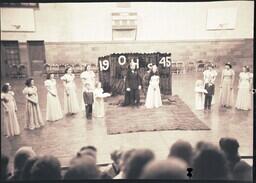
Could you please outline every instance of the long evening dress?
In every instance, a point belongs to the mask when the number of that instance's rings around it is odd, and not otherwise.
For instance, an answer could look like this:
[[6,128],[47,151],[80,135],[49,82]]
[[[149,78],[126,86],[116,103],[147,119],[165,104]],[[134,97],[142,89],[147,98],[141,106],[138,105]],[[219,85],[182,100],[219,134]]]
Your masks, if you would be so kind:
[[[60,103],[57,91],[56,85],[56,81],[55,79],[51,80],[49,79],[44,82],[44,83],[48,91],[47,96],[46,116],[46,120],[49,121],[56,121],[64,117],[62,112]],[[52,95],[53,94],[55,95]]]
[[224,69],[222,72],[221,81],[220,98],[220,105],[222,106],[231,107],[233,103],[233,85],[235,74],[233,70],[232,69],[226,70],[228,69]]
[[60,78],[64,81],[64,109],[65,113],[69,113],[74,114],[79,112],[80,111],[79,106],[78,100],[76,92],[76,86],[74,82],[75,76],[74,74],[66,74]]
[[203,85],[202,87],[196,86],[195,89],[195,109],[198,110],[203,110],[204,108],[204,97],[205,97],[204,93],[208,92],[203,88]]
[[[37,87],[35,86],[31,86],[33,87],[25,87],[23,91],[23,94],[25,94],[27,100],[26,101],[26,121],[25,128],[32,130],[36,128],[40,128],[40,127],[45,125],[43,120],[40,108],[38,101]],[[29,100],[31,99],[37,102],[35,103]]]
[[162,104],[160,89],[159,84],[160,77],[158,75],[154,75],[152,76],[151,76],[148,88],[145,104],[146,108],[157,108],[163,105]]
[[4,120],[4,132],[7,137],[13,136],[15,135],[19,135],[20,133],[20,127],[17,118],[16,112],[17,108],[16,103],[14,97],[12,93],[8,92],[9,93],[1,93],[1,102],[6,106],[8,111],[7,112],[5,107],[3,107],[4,115],[3,114]]
[[238,109],[244,110],[248,110],[251,109],[252,99],[252,95],[250,91],[252,82],[253,74],[248,72],[249,73],[241,72],[239,75],[239,80],[238,91],[236,103],[235,107]]

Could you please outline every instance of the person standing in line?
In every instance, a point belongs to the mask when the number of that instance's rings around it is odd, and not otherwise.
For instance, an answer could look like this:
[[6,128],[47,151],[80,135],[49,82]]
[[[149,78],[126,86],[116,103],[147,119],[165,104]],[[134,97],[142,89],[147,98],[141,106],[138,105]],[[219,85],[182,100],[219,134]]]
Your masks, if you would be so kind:
[[226,63],[225,65],[225,69],[222,72],[221,80],[220,91],[220,104],[222,107],[229,108],[232,106],[233,100],[233,88],[235,77],[235,73],[233,69],[232,70],[232,65],[230,63]]
[[152,70],[150,74],[149,80],[149,84],[146,98],[145,103],[146,108],[157,108],[163,105],[162,104],[160,89],[159,85],[160,79],[156,64],[155,66],[154,64],[152,67]]
[[251,109],[251,103],[252,97],[251,99],[252,94],[251,93],[252,89],[253,75],[254,74],[250,73],[250,70],[248,66],[243,66],[243,71],[239,74],[239,78],[238,91],[236,103],[235,107],[240,110],[247,110]]
[[215,85],[212,83],[210,82],[205,84],[205,90],[208,92],[205,92],[205,99],[204,106],[204,110],[209,110],[209,111],[211,110],[211,106],[212,98],[214,94],[215,89]]
[[26,80],[25,84],[26,86],[23,91],[23,94],[25,94],[27,100],[26,103],[26,123],[25,128],[27,129],[34,130],[35,128],[39,128],[45,125],[43,121],[43,120],[39,104],[38,94],[37,92],[37,88],[34,84],[34,80],[31,78],[30,78]]
[[72,69],[73,68],[69,67],[65,70],[65,75],[61,77],[61,79],[63,82],[65,90],[64,91],[64,109],[65,113],[73,115],[79,112],[80,111],[77,97],[76,90],[76,86],[74,81],[75,77],[76,76],[72,73]]
[[91,86],[90,85],[91,89],[94,89],[95,87],[95,73],[91,70],[91,66],[90,65],[86,65],[83,72],[82,72],[80,76],[82,83],[82,94],[83,96],[83,91],[84,93],[86,87],[85,86],[88,82]]
[[56,121],[63,118],[63,114],[62,112],[60,103],[57,91],[56,85],[56,81],[54,78],[54,74],[47,74],[47,77],[45,82],[44,83],[45,87],[46,87],[48,92],[47,94],[47,98],[46,115],[46,121]]
[[17,117],[16,112],[17,112],[17,108],[16,103],[14,97],[14,93],[10,91],[11,87],[9,83],[7,83],[3,85],[2,89],[1,98],[1,102],[3,107],[4,115],[4,132],[7,138],[8,137],[18,135],[20,135],[20,128]]
[[91,87],[91,84],[87,83],[86,85],[85,83],[85,89],[83,93],[83,95],[85,106],[86,118],[88,119],[92,119],[92,106],[94,102],[94,96],[93,91]]
[[[203,73],[204,83],[204,85],[207,83],[211,82],[213,85],[215,82],[216,78],[218,74],[216,70],[215,71],[214,66],[213,64],[209,64],[207,67],[207,71],[206,69]],[[212,100],[212,104],[215,104],[215,98],[213,94]]]

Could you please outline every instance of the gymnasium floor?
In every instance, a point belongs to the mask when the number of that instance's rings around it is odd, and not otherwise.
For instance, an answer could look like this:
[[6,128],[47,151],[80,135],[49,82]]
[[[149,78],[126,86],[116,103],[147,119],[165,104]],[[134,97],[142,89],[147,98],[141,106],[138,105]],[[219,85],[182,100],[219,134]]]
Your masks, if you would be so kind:
[[[25,145],[30,146],[40,155],[51,154],[59,158],[63,166],[67,165],[72,156],[83,146],[88,145],[93,145],[97,147],[98,151],[98,163],[106,163],[110,162],[110,152],[115,149],[121,148],[126,149],[131,147],[138,148],[151,148],[155,153],[157,159],[164,159],[168,154],[169,148],[176,140],[181,139],[189,141],[192,145],[201,140],[207,140],[217,145],[220,138],[227,136],[237,138],[240,144],[239,153],[244,156],[252,156],[253,152],[253,114],[252,110],[248,112],[238,111],[233,108],[227,110],[218,108],[219,85],[220,71],[216,81],[216,103],[209,114],[202,111],[194,111],[194,84],[197,79],[202,78],[202,73],[173,74],[173,94],[177,94],[205,124],[209,126],[212,130],[200,131],[160,131],[132,133],[113,135],[107,135],[104,119],[94,119],[89,123],[85,118],[83,112],[71,117],[66,117],[62,120],[53,123],[47,122],[44,128],[33,131],[22,130],[21,136],[13,137],[8,139],[1,135],[1,151],[10,156],[12,161],[15,151],[20,147]],[[2,83],[6,82],[10,82],[16,95],[15,96],[18,107],[18,118],[22,128],[24,126],[25,98],[22,92],[24,85],[25,79],[2,79]],[[43,116],[45,119],[46,105],[46,90],[43,85],[44,78],[35,78],[35,84],[38,88],[40,100],[40,104]],[[58,91],[61,102],[63,105],[63,86],[58,78]],[[78,97],[82,100],[81,89],[81,83],[78,77],[76,83],[78,87]],[[119,121],[124,125],[133,121],[129,117],[128,112],[123,121]],[[113,110],[109,110],[106,103],[106,112],[110,113],[113,115],[120,115]],[[138,114],[138,118],[145,118]],[[0,132],[3,134],[3,125]],[[237,86],[237,77],[235,83]],[[152,121],[153,124],[158,121]],[[235,94],[236,97],[237,88]]]

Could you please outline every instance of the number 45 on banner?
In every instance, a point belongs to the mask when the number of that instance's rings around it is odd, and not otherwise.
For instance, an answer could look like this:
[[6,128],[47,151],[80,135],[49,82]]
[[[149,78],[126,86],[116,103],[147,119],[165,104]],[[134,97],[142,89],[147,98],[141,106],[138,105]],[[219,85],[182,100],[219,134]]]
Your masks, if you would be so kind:
[[159,64],[163,65],[165,67],[170,67],[171,65],[171,57],[162,57],[160,61],[159,60]]

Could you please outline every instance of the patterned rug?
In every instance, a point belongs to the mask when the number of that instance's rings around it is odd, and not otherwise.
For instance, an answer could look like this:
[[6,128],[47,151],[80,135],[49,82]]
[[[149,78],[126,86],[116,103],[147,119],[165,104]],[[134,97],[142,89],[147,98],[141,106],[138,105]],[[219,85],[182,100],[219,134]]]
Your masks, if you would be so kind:
[[163,98],[163,106],[159,108],[155,109],[147,109],[143,106],[144,101],[143,97],[141,101],[142,104],[139,108],[130,106],[126,107],[122,107],[120,106],[122,98],[115,98],[115,102],[110,97],[107,101],[108,104],[105,119],[106,120],[107,132],[109,134],[116,134],[137,132],[150,131],[155,131],[178,130],[210,130],[210,128],[201,121],[180,98],[176,94],[176,96],[167,97]]

